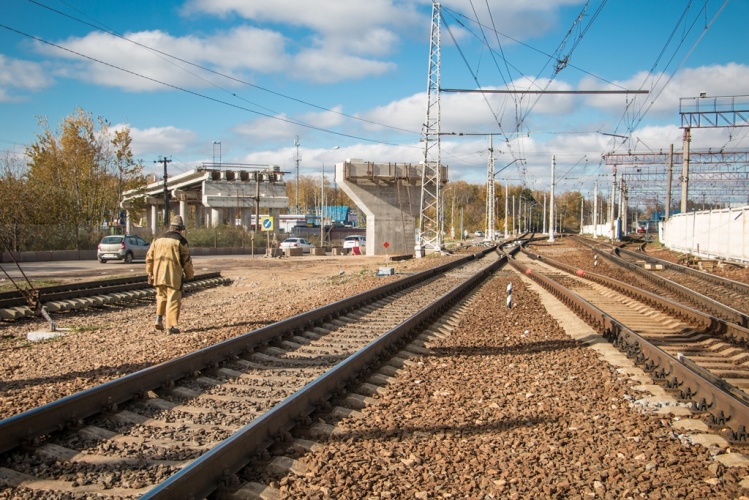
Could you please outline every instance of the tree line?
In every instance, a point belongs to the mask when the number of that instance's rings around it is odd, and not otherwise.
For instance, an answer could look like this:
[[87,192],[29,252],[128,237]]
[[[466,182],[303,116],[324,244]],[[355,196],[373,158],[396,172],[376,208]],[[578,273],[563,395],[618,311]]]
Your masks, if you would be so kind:
[[[25,149],[23,158],[6,154],[0,164],[0,251],[57,250],[81,250],[95,248],[102,235],[102,222],[118,219],[123,191],[144,188],[148,182],[142,161],[134,159],[131,147],[132,139],[128,128],[114,130],[106,120],[78,108],[53,129],[44,117],[38,120],[41,131],[37,134],[35,142]],[[444,222],[443,227],[447,237],[459,238],[463,231],[473,232],[486,229],[486,185],[458,181],[448,183],[442,190]],[[502,232],[506,219],[509,227],[538,231],[542,230],[544,192],[531,190],[523,186],[507,186],[510,203],[515,202],[505,213],[505,186],[497,182],[495,186],[495,227]],[[321,184],[319,176],[300,176],[299,181],[287,178],[286,188],[289,199],[289,212],[316,213],[323,195],[327,206],[340,205],[355,207],[329,174]],[[562,230],[578,230],[581,194],[573,192],[557,196],[557,223]],[[420,187],[403,187],[402,200],[406,208],[417,214],[420,201]],[[144,202],[131,209],[131,220],[138,220],[146,214]],[[586,214],[591,211],[592,201],[585,200]]]

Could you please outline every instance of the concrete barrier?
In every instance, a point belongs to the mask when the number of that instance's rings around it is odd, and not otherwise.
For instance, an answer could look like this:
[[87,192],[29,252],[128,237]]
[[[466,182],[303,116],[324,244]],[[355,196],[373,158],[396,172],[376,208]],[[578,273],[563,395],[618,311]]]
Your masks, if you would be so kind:
[[303,249],[301,248],[288,248],[286,249],[285,250],[285,255],[290,257],[303,256]]
[[310,250],[310,255],[319,256],[325,256],[326,254],[326,249],[324,248],[314,248]]

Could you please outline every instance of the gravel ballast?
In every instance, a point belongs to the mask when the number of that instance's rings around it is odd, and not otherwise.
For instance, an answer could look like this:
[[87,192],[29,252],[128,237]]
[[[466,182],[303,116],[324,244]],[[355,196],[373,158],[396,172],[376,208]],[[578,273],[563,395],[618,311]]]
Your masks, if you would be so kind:
[[[748,472],[744,467],[727,468],[717,461],[714,456],[731,450],[698,446],[671,425],[671,416],[655,413],[636,401],[644,396],[635,387],[641,383],[600,359],[596,352],[571,339],[545,311],[537,293],[514,273],[502,272],[484,287],[449,338],[435,341],[432,354],[405,368],[376,403],[365,410],[366,418],[348,418],[337,423],[339,431],[329,438],[324,448],[301,459],[310,465],[306,474],[263,478],[289,498],[739,498],[745,491],[739,484]],[[505,308],[506,285],[512,281],[515,308]]]
[[[323,448],[298,458],[309,464],[306,474],[262,477],[289,498],[739,498],[747,492],[741,485],[748,472],[744,467],[727,467],[716,458],[733,450],[723,447],[698,445],[673,424],[678,419],[641,402],[640,382],[567,335],[556,318],[547,313],[538,292],[516,273],[503,269],[486,283],[449,337],[432,342],[433,355],[425,355],[403,369],[375,404],[364,409],[365,418],[348,418],[336,423],[342,432],[328,439]],[[0,419],[95,385],[382,284],[446,261],[450,257],[433,257],[395,264],[394,277],[374,277],[374,273],[386,263],[374,257],[312,258],[234,260],[217,265],[233,284],[187,295],[181,321],[182,335],[167,335],[152,329],[154,303],[148,301],[55,317],[61,326],[75,329],[59,339],[31,343],[24,340],[27,331],[44,326],[43,321],[0,324]],[[512,282],[515,308],[505,308],[507,282]]]

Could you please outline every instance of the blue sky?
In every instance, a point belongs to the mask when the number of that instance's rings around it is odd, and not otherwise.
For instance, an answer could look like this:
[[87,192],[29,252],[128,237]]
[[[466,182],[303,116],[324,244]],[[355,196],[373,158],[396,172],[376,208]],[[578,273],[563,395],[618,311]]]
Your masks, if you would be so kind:
[[[186,172],[214,158],[214,141],[220,142],[222,162],[280,165],[284,171],[295,172],[295,136],[300,140],[301,174],[318,175],[322,167],[351,157],[378,162],[419,162],[423,157],[420,125],[425,122],[431,3],[424,0],[210,0],[105,2],[88,0],[14,0],[3,4],[0,32],[0,152],[19,156],[41,130],[36,117],[46,117],[53,128],[79,107],[117,127],[130,126],[134,156],[143,160],[148,172],[160,173],[159,156],[171,157],[170,173]],[[559,190],[591,191],[594,181],[610,177],[610,167],[601,164],[601,155],[608,152],[644,152],[681,146],[679,99],[688,97],[749,95],[749,54],[745,32],[749,1],[625,0],[578,0],[456,0],[442,2],[441,87],[445,89],[649,90],[649,95],[489,94],[441,93],[441,130],[469,135],[442,138],[442,162],[450,167],[450,179],[484,182],[490,134],[495,134],[496,169],[512,164],[498,176],[537,189],[548,189],[551,157],[556,156]],[[691,148],[747,149],[747,129],[694,130]],[[561,58],[569,58],[566,66],[555,72]]]

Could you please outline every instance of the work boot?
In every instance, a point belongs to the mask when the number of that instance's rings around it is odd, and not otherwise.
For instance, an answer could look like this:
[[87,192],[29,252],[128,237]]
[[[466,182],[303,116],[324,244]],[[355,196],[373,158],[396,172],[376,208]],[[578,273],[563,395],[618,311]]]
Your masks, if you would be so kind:
[[168,333],[171,334],[178,334],[180,333],[180,329],[178,327],[174,326],[173,326],[169,328]]
[[159,321],[157,321],[154,325],[155,329],[161,331],[164,329],[163,323]]

